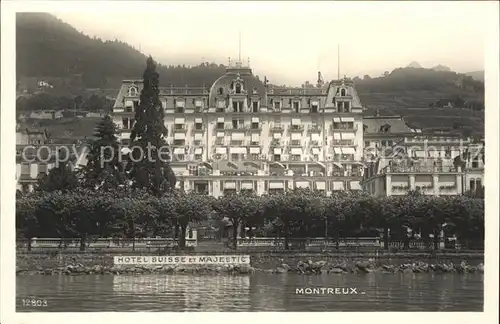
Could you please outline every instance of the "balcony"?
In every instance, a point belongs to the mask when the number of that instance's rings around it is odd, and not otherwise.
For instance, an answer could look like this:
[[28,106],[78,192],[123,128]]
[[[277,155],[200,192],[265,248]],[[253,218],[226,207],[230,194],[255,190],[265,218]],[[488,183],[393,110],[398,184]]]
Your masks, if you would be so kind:
[[291,128],[290,126],[289,131],[294,132],[303,132],[304,130],[304,125],[291,125]]
[[262,129],[262,125],[259,123],[253,123],[250,125],[246,125],[245,127],[247,131],[261,131]]
[[291,140],[289,146],[292,147],[301,147],[302,145],[301,140]]
[[193,131],[196,132],[201,132],[205,131],[205,126],[203,125],[199,126],[196,125],[193,127]]
[[333,145],[336,146],[354,146],[354,141],[352,140],[333,140]]
[[333,132],[356,132],[358,128],[358,126],[356,125],[352,125],[339,123],[335,123],[331,125],[330,130]]
[[186,132],[187,128],[185,125],[175,125],[173,129],[173,132]]
[[416,165],[411,166],[409,165],[391,165],[386,168],[386,173],[456,173],[460,171],[452,166],[448,166]]
[[230,125],[226,125],[224,128],[225,131],[245,131],[247,128],[247,126],[243,125],[236,125],[238,126]]
[[309,135],[311,133],[320,133],[322,131],[322,127],[319,125],[311,125],[308,127],[308,131]]
[[273,139],[270,144],[271,149],[273,147],[277,147],[281,146],[281,142],[280,139]]
[[284,131],[284,127],[282,125],[278,124],[271,126],[270,131],[273,132],[282,132]]

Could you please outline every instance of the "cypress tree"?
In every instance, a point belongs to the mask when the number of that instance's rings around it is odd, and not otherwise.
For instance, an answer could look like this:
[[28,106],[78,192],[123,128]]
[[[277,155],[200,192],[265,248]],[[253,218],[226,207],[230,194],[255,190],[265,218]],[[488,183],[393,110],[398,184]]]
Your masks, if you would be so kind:
[[83,185],[88,188],[93,189],[103,189],[105,190],[116,187],[125,182],[124,168],[119,158],[121,154],[117,134],[116,126],[109,115],[106,115],[96,127],[93,139],[89,141],[89,150],[87,156],[87,164],[83,170]]
[[[155,195],[159,195],[175,187],[176,179],[168,161],[170,153],[167,147],[167,143],[165,139],[167,135],[167,130],[164,124],[164,111],[159,96],[159,75],[156,69],[156,65],[151,56],[147,60],[147,65],[143,75],[143,88],[141,92],[140,101],[135,110],[135,123],[132,130],[130,138],[133,149],[131,153],[133,158],[133,163],[128,164],[131,166],[130,173],[134,186],[152,191]],[[161,157],[159,150],[161,148]]]

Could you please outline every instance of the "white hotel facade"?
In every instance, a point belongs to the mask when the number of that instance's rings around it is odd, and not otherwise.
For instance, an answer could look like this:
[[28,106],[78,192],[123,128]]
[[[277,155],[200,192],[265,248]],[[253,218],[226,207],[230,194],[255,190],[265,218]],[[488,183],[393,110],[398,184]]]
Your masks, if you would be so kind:
[[[426,134],[408,127],[401,117],[363,117],[363,108],[353,83],[345,79],[318,85],[314,88],[278,88],[269,86],[254,76],[250,68],[238,62],[233,66],[228,66],[225,73],[209,88],[160,88],[160,97],[165,113],[165,124],[168,130],[167,140],[173,152],[171,166],[177,177],[177,188],[207,193],[216,197],[228,192],[252,190],[260,194],[301,187],[325,191],[329,195],[336,190],[365,190],[375,195],[391,195],[406,192],[422,182],[427,195],[460,194],[470,189],[469,178],[472,173],[476,185],[482,183],[482,165],[466,170],[450,167],[449,163],[444,167],[436,161],[458,155],[471,141],[454,135]],[[128,144],[134,116],[134,108],[138,103],[143,81],[124,80],[113,107],[113,119],[119,130],[122,144]],[[403,146],[406,154],[414,158],[422,159],[431,164],[432,168],[402,169],[394,175],[386,169],[390,159],[375,152],[377,163],[367,163],[364,146],[380,148],[397,144]],[[445,145],[431,156],[414,148],[416,144],[428,139]]]

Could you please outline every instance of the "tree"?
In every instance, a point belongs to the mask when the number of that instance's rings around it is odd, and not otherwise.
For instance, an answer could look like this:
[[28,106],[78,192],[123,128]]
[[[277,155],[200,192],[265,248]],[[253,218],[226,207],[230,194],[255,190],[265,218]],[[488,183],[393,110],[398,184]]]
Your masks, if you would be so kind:
[[131,173],[135,186],[141,188],[146,188],[159,196],[164,192],[175,188],[176,178],[167,160],[166,152],[162,151],[168,147],[165,138],[167,134],[167,130],[164,123],[164,113],[162,105],[159,98],[159,75],[156,71],[156,64],[150,56],[147,61],[147,66],[143,76],[143,88],[141,92],[139,105],[135,108],[135,123],[131,133],[130,141],[139,147],[131,152],[135,162],[131,164]]
[[255,224],[260,223],[260,220],[254,219],[258,216],[262,216],[262,212],[263,206],[258,203],[258,198],[254,193],[243,191],[237,194],[222,196],[214,202],[214,209],[218,214],[218,215],[221,220],[225,218],[229,220],[233,228],[233,245],[234,249],[237,249],[237,238],[238,228],[246,223]]
[[209,198],[205,195],[192,191],[188,193],[175,191],[171,194],[173,199],[176,199],[175,206],[175,211],[177,219],[177,223],[180,228],[180,239],[179,244],[180,248],[185,248],[186,233],[188,225],[198,223],[204,220],[207,220],[212,211],[212,209],[209,203]]
[[108,190],[123,184],[126,182],[123,166],[120,157],[121,153],[117,135],[116,126],[109,115],[106,115],[96,127],[96,131],[94,135],[95,139],[89,141],[89,151],[87,157],[87,163],[83,170],[83,182],[85,187],[97,190]]
[[70,165],[66,162],[59,162],[58,166],[50,170],[48,174],[38,179],[36,190],[41,191],[45,191],[49,192],[56,191],[67,191],[72,190],[78,187],[78,180],[77,176],[75,172]]

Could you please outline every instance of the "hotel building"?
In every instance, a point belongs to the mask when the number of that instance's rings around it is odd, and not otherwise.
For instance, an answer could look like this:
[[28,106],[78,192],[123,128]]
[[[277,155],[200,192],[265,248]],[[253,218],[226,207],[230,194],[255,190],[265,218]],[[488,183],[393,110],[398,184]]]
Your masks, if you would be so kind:
[[[178,178],[177,186],[184,189],[205,192],[216,197],[230,191],[253,190],[259,194],[301,187],[321,190],[329,194],[335,190],[359,190],[363,172],[362,154],[363,148],[362,106],[352,82],[345,80],[333,81],[326,85],[319,83],[316,88],[279,88],[269,86],[257,78],[249,67],[238,62],[233,66],[228,66],[225,74],[215,81],[210,89],[198,88],[160,88],[160,97],[165,113],[165,124],[168,130],[167,140],[173,152],[171,165]],[[120,131],[120,136],[123,144],[128,144],[134,116],[134,107],[138,104],[142,81],[123,81],[114,106],[113,118]]]

